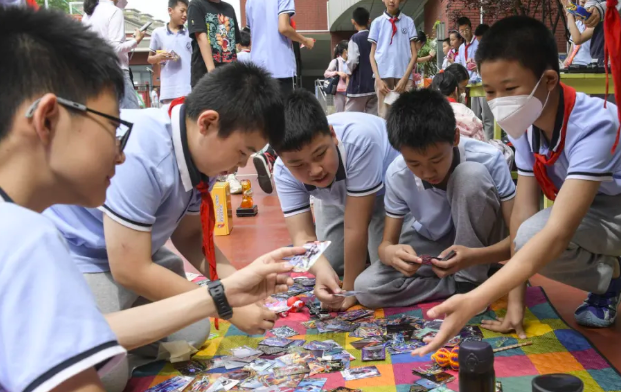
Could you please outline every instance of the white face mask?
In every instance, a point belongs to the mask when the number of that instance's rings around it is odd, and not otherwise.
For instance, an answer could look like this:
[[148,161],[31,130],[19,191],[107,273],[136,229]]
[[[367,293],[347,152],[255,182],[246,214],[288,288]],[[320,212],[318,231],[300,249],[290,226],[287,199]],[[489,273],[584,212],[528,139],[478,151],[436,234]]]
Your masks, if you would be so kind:
[[496,98],[488,102],[490,108],[496,121],[505,132],[514,139],[520,138],[527,130],[540,116],[549,98],[550,93],[549,91],[546,100],[543,104],[534,95],[544,75],[540,79],[530,95],[525,95],[511,96]]

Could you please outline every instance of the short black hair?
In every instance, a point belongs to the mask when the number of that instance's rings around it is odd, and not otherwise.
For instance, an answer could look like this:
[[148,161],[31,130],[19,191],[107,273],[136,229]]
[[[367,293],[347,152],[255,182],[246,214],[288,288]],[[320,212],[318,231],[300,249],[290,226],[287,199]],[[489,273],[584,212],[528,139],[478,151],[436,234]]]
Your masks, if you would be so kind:
[[169,0],[168,3],[168,7],[170,8],[174,8],[179,4],[177,3],[182,3],[188,7],[189,7],[189,1],[187,0]]
[[0,46],[3,52],[0,60],[0,86],[0,140],[7,136],[12,126],[14,116],[22,116],[26,113],[17,113],[19,107],[30,99],[35,100],[47,93],[53,93],[59,97],[79,103],[85,104],[88,99],[100,96],[104,92],[109,91],[120,100],[124,92],[123,74],[118,64],[118,57],[107,43],[83,24],[63,13],[43,9],[36,11],[26,7],[0,7]]
[[474,35],[477,37],[482,37],[490,28],[490,26],[486,24],[479,24],[476,29],[475,28]]
[[450,38],[446,38],[441,41],[444,43],[446,43],[450,45]]
[[416,40],[424,45],[427,41],[427,35],[422,31],[418,31],[417,34]]
[[459,82],[455,76],[451,73],[445,71],[437,74],[433,79],[432,83],[431,88],[442,93],[444,96],[448,96],[454,93],[459,86]]
[[524,67],[532,71],[536,78],[540,78],[545,70],[552,69],[560,75],[557,44],[553,34],[543,23],[533,18],[525,16],[510,16],[495,23],[480,41],[475,57],[480,70],[481,64],[487,61],[505,60],[518,62]]
[[469,74],[466,68],[462,65],[458,63],[453,63],[445,69],[444,73],[448,73],[452,74],[457,80],[459,84],[465,80],[469,80],[470,78]]
[[253,63],[233,62],[203,76],[186,99],[187,115],[190,119],[195,120],[206,110],[213,110],[219,113],[219,137],[226,138],[236,131],[247,132],[261,131],[263,136],[271,143],[282,138],[284,134],[284,123],[283,106],[280,87],[267,71]]
[[425,151],[427,147],[440,143],[453,143],[455,136],[456,122],[453,110],[449,102],[440,92],[430,89],[422,89],[403,93],[392,106],[387,117],[387,131],[390,144],[397,150],[406,147],[421,151]]
[[458,26],[462,26],[466,25],[470,27],[472,27],[470,19],[467,17],[461,17],[457,19],[457,24]]
[[242,29],[240,33],[241,37],[240,45],[244,47],[249,47],[251,44],[251,37],[250,28],[246,27]]
[[271,146],[279,153],[289,151],[299,151],[305,146],[312,142],[313,138],[318,135],[330,135],[330,129],[326,115],[316,97],[308,91],[301,89],[297,89],[287,97],[285,104],[285,117],[286,131],[284,137]]
[[357,25],[363,27],[365,27],[369,25],[370,18],[370,14],[368,10],[366,8],[362,7],[357,7],[353,12],[353,18]]

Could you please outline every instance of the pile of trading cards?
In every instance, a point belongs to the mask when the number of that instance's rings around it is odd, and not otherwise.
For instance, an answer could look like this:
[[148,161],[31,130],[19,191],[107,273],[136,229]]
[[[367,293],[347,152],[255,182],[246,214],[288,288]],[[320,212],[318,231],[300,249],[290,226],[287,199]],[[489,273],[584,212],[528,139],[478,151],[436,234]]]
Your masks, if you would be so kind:
[[[285,316],[290,309],[286,306],[288,297],[297,296],[303,300],[311,316],[311,320],[299,324],[305,328],[315,330],[308,335],[320,338],[322,333],[348,333],[350,337],[357,338],[350,345],[360,352],[349,352],[333,340],[303,340],[293,338],[300,334],[288,326],[280,326],[268,332],[267,336],[254,347],[245,346],[233,348],[223,356],[174,364],[175,369],[181,374],[151,388],[146,392],[220,392],[224,391],[245,392],[321,392],[327,380],[324,374],[340,372],[345,381],[357,380],[382,376],[375,364],[386,360],[387,353],[391,355],[410,354],[415,349],[424,345],[423,339],[436,335],[441,326],[441,320],[428,321],[403,314],[392,318],[375,318],[372,310],[360,309],[339,313],[330,313],[321,309],[319,302],[311,295],[316,280],[306,277],[298,277],[288,292],[276,295],[269,299],[267,307]],[[413,373],[421,377],[411,388],[412,392],[434,392],[451,391],[444,386],[455,378],[437,365],[430,365],[413,369]],[[483,336],[478,326],[467,326],[447,344],[448,348],[469,340],[482,340]],[[356,359],[371,363],[362,367],[350,367],[350,362]],[[341,386],[329,392],[361,392]],[[310,258],[301,257],[300,264],[307,268]]]

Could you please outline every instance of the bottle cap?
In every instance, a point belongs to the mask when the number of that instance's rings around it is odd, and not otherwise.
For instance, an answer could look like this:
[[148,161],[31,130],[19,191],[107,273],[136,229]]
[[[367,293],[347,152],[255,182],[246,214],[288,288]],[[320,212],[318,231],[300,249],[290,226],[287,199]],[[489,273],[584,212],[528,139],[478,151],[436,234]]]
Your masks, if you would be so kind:
[[534,378],[532,382],[532,392],[583,392],[584,388],[582,380],[570,374],[551,374],[547,375],[542,375]]
[[488,372],[493,369],[494,363],[494,353],[490,344],[483,341],[467,341],[460,344],[459,355],[459,366],[460,372],[475,374],[482,374]]

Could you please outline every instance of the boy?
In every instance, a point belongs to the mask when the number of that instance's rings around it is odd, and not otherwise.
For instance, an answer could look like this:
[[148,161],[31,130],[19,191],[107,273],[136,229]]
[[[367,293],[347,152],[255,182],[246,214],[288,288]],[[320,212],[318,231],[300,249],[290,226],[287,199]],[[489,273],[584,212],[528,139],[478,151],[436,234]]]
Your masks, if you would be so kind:
[[[286,223],[295,246],[316,240],[333,242],[324,254],[322,266],[331,270],[330,265],[340,274],[344,273],[343,290],[353,290],[355,280],[364,269],[367,258],[367,249],[371,260],[376,260],[383,227],[383,214],[384,176],[388,166],[398,154],[388,143],[384,120],[376,116],[360,113],[339,113],[326,117],[317,99],[309,92],[298,90],[289,97],[285,105],[286,131],[284,138],[273,145],[279,155],[274,168],[275,181]],[[349,297],[341,306],[342,310],[355,304],[355,297]],[[310,207],[310,196],[314,196],[315,227]]]
[[[157,340],[202,318],[218,315],[218,309],[207,290],[198,288],[181,296],[130,310],[102,316],[86,284],[71,259],[67,246],[52,223],[38,213],[54,203],[100,205],[104,199],[109,176],[124,159],[122,148],[129,135],[124,135],[120,141],[115,136],[118,119],[118,103],[124,87],[123,76],[116,56],[106,43],[78,22],[60,13],[3,8],[0,12],[0,44],[7,55],[0,59],[0,71],[14,76],[0,80],[2,92],[0,99],[0,185],[0,280],[0,391],[104,391],[98,375],[104,375],[123,359],[125,351]],[[221,281],[230,304],[244,305],[255,301],[274,288],[257,282],[272,273],[254,265]],[[124,386],[129,374],[126,364],[115,367],[119,374],[115,384]],[[265,257],[259,263],[265,267]]]
[[370,15],[368,10],[362,7],[357,7],[353,13],[352,23],[357,32],[351,38],[348,45],[348,54],[347,65],[351,75],[347,89],[347,102],[345,107],[345,111],[350,112],[362,112],[370,114],[377,115],[377,98],[374,85],[373,72],[370,61],[371,44],[368,40],[369,32],[368,27],[370,20]]
[[[460,136],[451,105],[440,92],[428,88],[403,94],[393,105],[387,120],[388,137],[391,145],[402,154],[391,163],[386,174],[386,181],[384,238],[379,248],[380,262],[373,263],[356,281],[355,289],[363,292],[357,296],[362,305],[373,308],[388,306],[407,306],[448,297],[456,292],[461,293],[469,291],[486,280],[490,264],[505,260],[510,256],[509,239],[503,232],[511,213],[515,191],[509,168],[500,152],[489,144]],[[456,256],[447,261],[433,260],[431,266],[421,266],[423,254],[442,257],[454,250]]]
[[240,41],[241,50],[238,54],[238,61],[243,62],[247,62],[251,61],[251,35],[249,27],[245,27],[241,33],[241,43]]
[[237,44],[241,41],[240,29],[233,6],[221,0],[192,0],[188,8],[189,32],[192,42],[191,85],[193,88],[205,74],[212,71],[217,67],[228,64],[237,60]]
[[474,33],[476,40],[480,42],[480,41],[483,36],[490,28],[490,26],[486,24],[479,24],[475,30]]
[[168,11],[170,20],[166,26],[156,28],[152,33],[148,60],[149,64],[160,64],[161,90],[159,100],[161,106],[166,108],[174,99],[187,96],[191,90],[192,41],[187,30],[184,26],[187,20],[188,0],[168,0]]
[[[295,15],[295,0],[247,0],[246,5],[246,14],[247,22],[252,32],[254,50],[251,53],[251,58],[254,63],[264,68],[277,80],[281,87],[281,95],[285,97],[292,92],[295,86],[295,79],[297,72],[296,58],[292,42],[296,42],[311,50],[314,46],[314,40],[298,33],[291,18]],[[259,184],[262,190],[269,195],[273,192],[272,175],[274,163],[277,157],[276,153],[271,146],[267,146],[264,150],[253,157],[253,163],[257,171]]]
[[[513,257],[501,270],[477,289],[463,296],[456,296],[428,312],[430,317],[446,314],[441,331],[433,343],[416,353],[432,352],[457,331],[473,316],[472,310],[486,305],[509,292],[508,310],[504,320],[483,323],[486,328],[504,333],[515,330],[519,337],[526,337],[522,325],[524,314],[524,289],[526,280],[537,273],[589,292],[587,299],[575,312],[577,323],[590,327],[606,327],[612,325],[616,319],[621,289],[619,259],[621,249],[621,149],[614,148],[619,125],[616,106],[610,103],[604,109],[604,101],[581,93],[561,83],[555,38],[543,23],[528,17],[516,16],[497,21],[483,39],[477,57],[488,99],[500,126],[507,132],[516,150],[516,163],[519,174],[515,207],[511,219],[511,237],[515,247]],[[556,203],[551,207],[540,211],[540,191]]]
[[[199,208],[201,196],[220,174],[233,173],[238,166],[244,166],[251,154],[260,149],[268,140],[281,138],[284,130],[282,108],[277,85],[265,71],[254,65],[235,62],[205,76],[188,97],[186,103],[171,107],[171,117],[161,111],[123,111],[123,119],[134,123],[133,136],[126,150],[127,161],[120,168],[108,191],[105,204],[97,210],[70,206],[54,206],[46,212],[66,238],[75,261],[92,289],[100,309],[105,313],[131,308],[145,300],[156,301],[195,289],[195,285],[186,279],[182,260],[163,246],[169,238],[187,260],[208,277],[216,273],[224,278],[236,271],[216,246],[208,252],[215,255],[214,264],[205,262],[201,246],[209,250],[213,245],[208,228],[202,228]],[[251,334],[262,333],[273,326],[276,315],[263,307],[252,305],[237,312],[230,321],[242,331]],[[209,321],[205,320],[176,334],[176,340],[184,340],[199,346],[208,335]],[[144,349],[144,356],[155,356],[155,351]]]
[[378,111],[380,116],[385,118],[388,105],[384,104],[385,96],[391,91],[402,93],[411,89],[413,85],[412,72],[416,63],[417,53],[415,42],[417,35],[414,21],[408,16],[402,14],[399,8],[401,0],[383,0],[387,10],[372,22],[368,40],[372,43],[371,47],[370,60],[375,79],[375,86],[378,98]]

